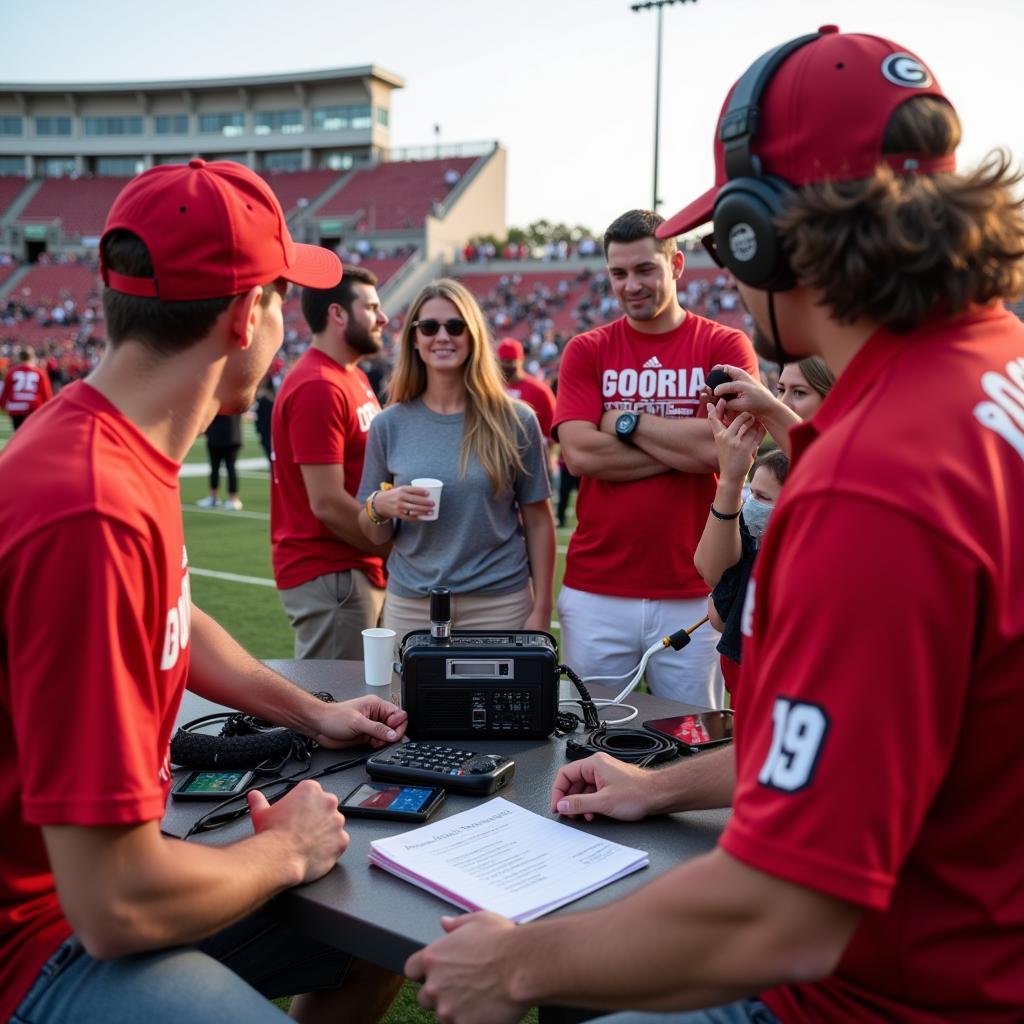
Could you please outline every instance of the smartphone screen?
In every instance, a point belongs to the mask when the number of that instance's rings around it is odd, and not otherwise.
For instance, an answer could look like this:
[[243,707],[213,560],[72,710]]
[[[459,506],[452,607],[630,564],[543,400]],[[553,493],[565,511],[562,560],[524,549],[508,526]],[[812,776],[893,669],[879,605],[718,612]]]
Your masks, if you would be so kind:
[[389,817],[398,819],[425,820],[444,799],[444,791],[439,789],[382,782],[369,782],[361,785],[351,792],[341,801],[339,809],[347,815]]
[[235,771],[194,771],[174,788],[171,796],[181,799],[195,799],[222,800],[241,792],[248,786],[253,778],[254,773],[247,770]]
[[707,746],[727,742],[733,738],[733,711],[722,710],[695,714],[676,716],[644,722],[644,727],[651,731],[664,735],[686,746],[693,747]]

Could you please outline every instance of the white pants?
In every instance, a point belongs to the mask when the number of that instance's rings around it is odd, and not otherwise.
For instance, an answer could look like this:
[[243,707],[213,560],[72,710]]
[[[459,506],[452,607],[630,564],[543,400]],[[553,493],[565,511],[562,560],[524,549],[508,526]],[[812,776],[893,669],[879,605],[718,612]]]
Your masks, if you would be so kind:
[[[623,675],[621,681],[609,681],[602,684],[621,688],[638,664],[645,650],[663,637],[694,624],[707,614],[707,599],[661,600],[615,597],[590,593],[563,586],[557,602],[560,627],[562,660],[586,681],[591,676]],[[706,622],[691,634],[690,643],[680,651],[667,648],[652,655],[647,665],[645,675],[649,688],[655,695],[702,707],[719,708],[724,707],[724,689],[716,646],[721,635]]]

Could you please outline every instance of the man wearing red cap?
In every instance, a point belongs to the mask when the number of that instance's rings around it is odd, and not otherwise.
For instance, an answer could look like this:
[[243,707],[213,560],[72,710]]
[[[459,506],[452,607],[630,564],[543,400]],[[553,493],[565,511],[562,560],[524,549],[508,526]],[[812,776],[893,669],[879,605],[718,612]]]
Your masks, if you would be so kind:
[[[257,791],[248,795],[254,835],[218,849],[165,838],[159,830],[171,779],[169,743],[184,687],[216,702],[291,726],[329,747],[393,742],[404,731],[405,713],[376,697],[326,705],[253,660],[191,600],[178,482],[181,461],[214,414],[245,411],[283,338],[282,301],[287,282],[326,288],[338,282],[342,267],[333,252],[292,243],[279,203],[263,180],[242,165],[194,160],[187,166],[158,166],[133,179],[117,196],[99,246],[109,349],[89,379],[68,386],[25,425],[0,456],[0,827],[0,1020],[63,1021],[259,1021],[281,1018],[266,996],[303,993],[293,1008],[301,1019],[341,1018],[354,1003],[338,987],[349,969],[361,984],[352,1019],[376,1019],[394,988],[379,972],[283,928],[259,908],[277,892],[328,872],[348,844],[336,798],[308,780],[272,805]],[[42,624],[59,623],[58,638]]]
[[[523,1005],[544,1002],[704,1012],[603,1018],[609,1023],[870,1022],[1012,1024],[1024,1008],[1023,755],[1016,724],[1024,713],[1024,327],[1002,304],[1024,287],[1024,219],[1008,157],[997,154],[972,173],[954,171],[960,122],[925,64],[885,38],[841,34],[830,26],[770,52],[739,80],[718,121],[716,187],[665,225],[665,232],[685,232],[712,218],[715,252],[737,278],[744,300],[771,344],[786,360],[819,354],[839,378],[818,414],[790,432],[794,463],[761,550],[746,602],[743,695],[735,747],[651,773],[598,756],[562,768],[551,806],[563,814],[637,819],[651,813],[731,804],[735,810],[716,851],[682,866],[627,899],[594,912],[515,928],[494,914],[469,915],[444,924],[451,934],[408,961],[409,976],[426,979],[419,999],[454,1024],[513,1021]],[[727,420],[744,406],[742,383],[719,384],[715,414]]]
[[522,344],[514,338],[505,338],[498,344],[496,352],[505,383],[505,389],[512,397],[520,399],[530,405],[536,413],[545,442],[550,438],[555,408],[555,395],[546,383],[526,373],[524,369],[524,350]]
[[[583,677],[629,677],[647,650],[666,636],[705,618],[708,588],[692,561],[714,497],[718,462],[710,426],[700,401],[707,375],[716,363],[732,363],[756,375],[756,357],[745,334],[684,310],[676,295],[685,260],[674,239],[658,240],[654,234],[664,220],[652,211],[632,210],[619,217],[605,232],[604,247],[611,287],[625,314],[620,319],[577,336],[566,348],[561,361],[555,424],[562,455],[572,473],[580,478],[576,529],[570,541],[558,607],[564,661]],[[647,663],[646,680],[653,693],[699,706],[721,707],[724,697],[713,628],[697,629],[685,651],[661,653]]]

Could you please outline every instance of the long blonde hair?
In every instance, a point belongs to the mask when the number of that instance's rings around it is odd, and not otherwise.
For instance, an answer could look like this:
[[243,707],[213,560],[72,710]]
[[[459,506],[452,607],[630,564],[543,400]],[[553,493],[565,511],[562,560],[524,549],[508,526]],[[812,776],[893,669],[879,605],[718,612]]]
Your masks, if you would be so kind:
[[390,384],[390,404],[410,401],[422,395],[427,385],[427,369],[415,345],[413,324],[418,318],[420,310],[429,299],[445,299],[452,304],[466,323],[469,340],[469,354],[463,366],[466,400],[463,438],[460,450],[460,474],[465,474],[470,454],[474,454],[491,481],[495,494],[511,486],[516,474],[525,471],[522,452],[528,441],[513,400],[506,392],[483,315],[477,302],[470,292],[456,280],[445,278],[430,283],[423,288],[410,307],[401,333],[398,356]]

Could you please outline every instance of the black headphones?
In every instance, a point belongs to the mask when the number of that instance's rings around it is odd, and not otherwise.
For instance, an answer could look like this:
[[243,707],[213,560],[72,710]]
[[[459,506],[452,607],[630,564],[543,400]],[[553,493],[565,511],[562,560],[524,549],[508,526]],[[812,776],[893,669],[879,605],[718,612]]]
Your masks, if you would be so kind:
[[782,249],[781,240],[773,223],[794,187],[781,178],[763,174],[759,157],[752,152],[752,144],[760,129],[760,103],[768,84],[778,69],[793,52],[820,38],[822,33],[813,33],[796,38],[765,53],[749,67],[737,84],[719,124],[719,138],[723,145],[727,183],[719,190],[714,207],[714,240],[718,258],[737,280],[758,290],[781,291],[795,287],[795,278]]

